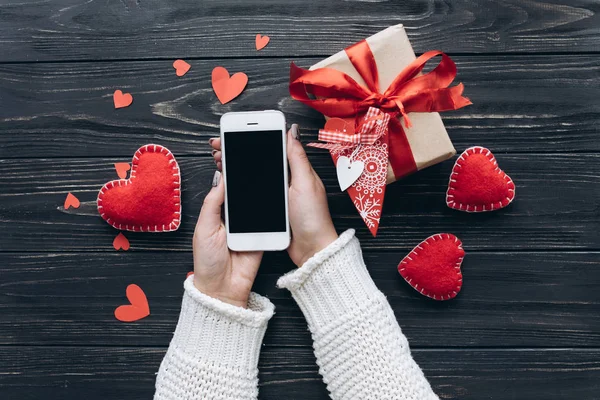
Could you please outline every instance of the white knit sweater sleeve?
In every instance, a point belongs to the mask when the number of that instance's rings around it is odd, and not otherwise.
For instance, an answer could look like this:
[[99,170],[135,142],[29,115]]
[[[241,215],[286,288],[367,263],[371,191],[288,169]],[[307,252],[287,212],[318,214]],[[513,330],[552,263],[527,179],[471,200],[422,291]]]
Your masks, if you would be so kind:
[[257,365],[262,342],[268,321],[273,315],[274,307],[269,300],[254,293],[250,295],[248,309],[237,307],[207,296],[197,290],[193,284],[193,275],[184,282],[185,290],[178,324],[172,340],[160,367],[156,382],[155,400],[253,400],[258,398],[258,372]]
[[380,400],[384,399],[407,400],[429,400],[438,399],[421,370],[412,358],[407,340],[402,333],[387,299],[376,287],[365,266],[358,240],[354,236],[354,230],[348,230],[329,246],[311,258],[300,268],[281,277],[277,286],[289,289],[306,317],[314,342],[314,349],[319,369],[333,400]]

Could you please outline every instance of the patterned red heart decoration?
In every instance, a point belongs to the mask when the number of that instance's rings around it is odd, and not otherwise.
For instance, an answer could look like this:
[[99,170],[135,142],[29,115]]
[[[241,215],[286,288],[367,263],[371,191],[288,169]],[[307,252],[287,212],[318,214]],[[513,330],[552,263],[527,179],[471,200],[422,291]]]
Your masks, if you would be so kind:
[[97,200],[98,210],[103,219],[116,229],[138,232],[164,232],[177,230],[181,221],[181,192],[180,188],[181,182],[179,166],[172,153],[161,145],[148,144],[137,150],[133,157],[130,175],[129,179],[123,179],[111,181],[105,184],[100,191]]
[[460,269],[465,253],[462,247],[462,243],[456,236],[446,233],[432,235],[414,248],[398,265],[398,270],[401,276],[416,290],[422,294],[435,300],[448,300],[454,298],[462,288],[462,274]]
[[449,207],[457,210],[469,212],[482,212],[496,210],[507,206],[515,199],[515,185],[511,178],[502,170],[498,167],[497,162],[490,150],[477,146],[465,150],[456,161],[451,174],[446,197],[446,202]]

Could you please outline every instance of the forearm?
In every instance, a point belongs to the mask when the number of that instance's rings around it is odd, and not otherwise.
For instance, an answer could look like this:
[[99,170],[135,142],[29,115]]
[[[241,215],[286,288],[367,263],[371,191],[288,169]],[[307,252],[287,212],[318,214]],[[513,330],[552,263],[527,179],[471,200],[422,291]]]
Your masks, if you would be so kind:
[[166,355],[161,364],[156,382],[155,400],[197,400],[209,398],[217,400],[255,400],[258,395],[258,373],[257,366],[261,345],[268,321],[273,314],[274,308],[268,299],[251,293],[247,309],[233,306],[207,296],[196,290],[189,276],[184,285],[185,291],[178,324]]
[[392,399],[429,400],[437,399],[423,373],[412,358],[408,344],[385,297],[376,287],[365,266],[358,241],[351,230],[341,235],[338,240],[306,262],[301,268],[279,279],[278,285],[289,289],[305,315],[312,333],[318,366],[333,400],[359,399],[364,400]]

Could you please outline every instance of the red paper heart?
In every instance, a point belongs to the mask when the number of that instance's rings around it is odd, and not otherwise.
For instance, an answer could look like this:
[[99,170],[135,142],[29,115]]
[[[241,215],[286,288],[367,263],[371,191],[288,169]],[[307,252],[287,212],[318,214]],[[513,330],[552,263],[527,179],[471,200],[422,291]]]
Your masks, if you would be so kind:
[[174,64],[172,64],[176,71],[176,75],[180,77],[185,75],[190,69],[191,65],[185,61],[180,59],[177,60],[172,63]]
[[111,181],[105,184],[99,192],[97,203],[100,215],[112,226],[120,230],[151,232],[161,232],[177,230],[180,224],[181,209],[180,190],[181,179],[179,167],[172,153],[164,147],[159,145],[149,144],[138,149],[133,158],[130,178]]
[[132,104],[133,98],[131,94],[129,93],[124,93],[120,90],[116,90],[113,95],[114,106],[116,109],[121,108],[127,107]]
[[129,305],[122,305],[115,309],[114,315],[119,321],[126,322],[134,322],[150,315],[150,310],[146,295],[138,285],[130,284],[126,290],[126,294],[127,298],[131,304]]
[[255,41],[256,49],[257,51],[262,49],[269,43],[270,39],[270,37],[266,35],[262,36],[259,34],[257,34],[256,37]]
[[324,126],[324,130],[331,132],[340,132],[348,134],[354,134],[355,132],[354,120],[349,121],[339,118],[329,118]]
[[64,208],[65,210],[69,208],[69,207],[78,208],[80,207],[80,202],[78,198],[71,193],[69,192],[66,197],[64,204]]
[[121,249],[125,251],[129,250],[130,246],[130,243],[128,239],[121,233],[119,233],[115,238],[113,241],[113,246],[115,250],[119,250]]
[[128,163],[115,163],[114,165],[118,176],[120,177],[118,178],[124,179],[127,177],[127,173],[130,169],[130,164]]
[[218,66],[214,68],[212,72],[212,85],[215,93],[221,103],[225,104],[237,97],[243,91],[247,84],[248,78],[246,74],[241,72],[236,73],[230,77],[226,68]]
[[515,199],[515,184],[507,174],[498,167],[496,160],[490,150],[477,146],[465,150],[457,160],[452,171],[446,197],[446,202],[449,207],[460,211],[475,212],[493,211],[507,206]]
[[465,253],[462,247],[462,243],[455,235],[444,233],[430,236],[414,248],[398,265],[398,270],[400,274],[415,290],[428,297],[438,300],[446,300],[454,298],[462,288],[462,274],[460,268]]

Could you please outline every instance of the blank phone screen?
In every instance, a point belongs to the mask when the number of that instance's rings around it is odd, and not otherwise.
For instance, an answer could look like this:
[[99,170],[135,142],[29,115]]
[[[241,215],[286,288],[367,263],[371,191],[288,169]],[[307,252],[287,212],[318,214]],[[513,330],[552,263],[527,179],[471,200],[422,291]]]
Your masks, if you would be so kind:
[[229,232],[234,233],[286,232],[285,206],[284,167],[283,139],[281,130],[265,131],[224,132],[227,194],[229,225]]

